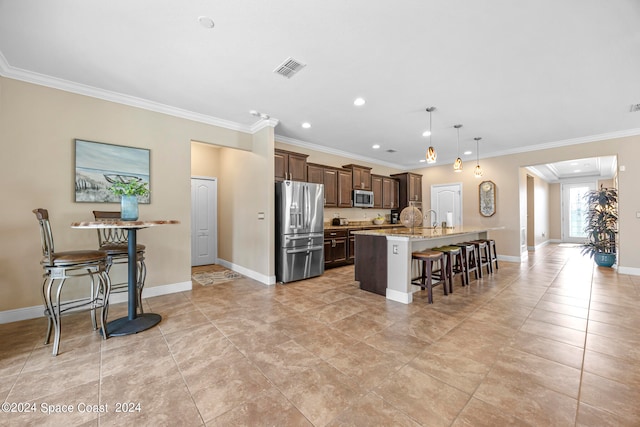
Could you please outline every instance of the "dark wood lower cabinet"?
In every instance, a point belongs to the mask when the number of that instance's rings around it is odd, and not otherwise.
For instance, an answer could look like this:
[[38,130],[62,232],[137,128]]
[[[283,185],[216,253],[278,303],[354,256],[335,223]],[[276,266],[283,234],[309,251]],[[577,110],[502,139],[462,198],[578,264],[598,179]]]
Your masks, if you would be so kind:
[[357,235],[355,244],[356,248],[355,269],[355,280],[360,282],[361,289],[381,295],[386,296],[387,280],[387,241],[386,236]]
[[375,227],[360,227],[348,229],[341,229],[325,230],[324,235],[324,247],[325,269],[341,266],[354,263],[356,259],[356,254],[358,250],[356,246],[356,236],[350,233],[353,231],[381,228]]
[[347,264],[348,252],[348,230],[338,230],[334,231],[325,231],[324,242],[324,247],[325,269]]

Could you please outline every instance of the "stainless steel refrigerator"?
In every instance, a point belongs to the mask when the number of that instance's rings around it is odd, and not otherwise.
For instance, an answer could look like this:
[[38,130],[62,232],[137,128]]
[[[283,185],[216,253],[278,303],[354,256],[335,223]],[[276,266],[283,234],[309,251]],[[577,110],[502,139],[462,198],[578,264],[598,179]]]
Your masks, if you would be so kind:
[[324,271],[323,224],[324,188],[323,184],[317,184],[293,181],[283,181],[275,184],[276,216],[275,232],[276,236],[276,281],[285,283],[321,275]]

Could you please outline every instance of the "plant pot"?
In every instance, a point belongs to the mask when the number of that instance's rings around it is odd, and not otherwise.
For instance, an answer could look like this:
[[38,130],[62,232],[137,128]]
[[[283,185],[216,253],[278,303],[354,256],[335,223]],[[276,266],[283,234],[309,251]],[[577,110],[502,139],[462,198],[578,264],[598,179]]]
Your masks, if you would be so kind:
[[597,253],[595,254],[594,255],[594,259],[596,263],[598,266],[607,267],[611,267],[615,264],[616,258],[616,254],[612,253]]
[[121,198],[121,220],[133,221],[137,220],[139,215],[138,208],[138,201],[137,196],[133,196],[123,195]]

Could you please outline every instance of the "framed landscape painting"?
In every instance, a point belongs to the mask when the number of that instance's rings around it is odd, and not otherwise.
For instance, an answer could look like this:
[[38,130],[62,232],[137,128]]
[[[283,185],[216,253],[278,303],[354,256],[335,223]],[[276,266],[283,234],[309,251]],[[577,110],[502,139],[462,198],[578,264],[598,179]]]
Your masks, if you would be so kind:
[[[113,194],[109,189],[114,182],[128,182],[132,180],[144,182],[150,185],[150,150],[75,139],[75,202],[120,202],[120,197]],[[150,195],[139,197],[139,203],[150,203]]]

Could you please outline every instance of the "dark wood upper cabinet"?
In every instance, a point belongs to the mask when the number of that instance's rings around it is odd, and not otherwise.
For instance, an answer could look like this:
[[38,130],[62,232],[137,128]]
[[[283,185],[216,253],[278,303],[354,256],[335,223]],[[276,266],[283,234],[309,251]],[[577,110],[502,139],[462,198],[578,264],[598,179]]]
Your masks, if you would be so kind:
[[397,209],[399,206],[399,183],[396,179],[388,177],[382,177],[382,209]]
[[338,207],[338,170],[334,168],[329,168],[325,167],[323,171],[323,178],[325,197],[325,207]]
[[392,177],[397,179],[399,183],[399,204],[398,209],[403,209],[408,206],[413,202],[418,204],[422,204],[422,175],[411,173],[403,173],[399,174],[393,174]]
[[274,150],[275,170],[275,180],[278,181],[289,180],[307,182],[307,169],[306,160],[308,155],[280,150]]
[[321,165],[307,163],[307,182],[311,183],[324,184],[324,171],[325,167]]
[[338,202],[337,207],[351,207],[352,205],[351,201],[352,191],[352,171],[345,169],[337,169],[338,187]]
[[354,189],[371,191],[372,187],[371,174],[371,168],[358,165],[351,164],[347,165],[343,165],[343,168],[348,169],[352,171],[352,188]]
[[377,175],[372,175],[371,178],[372,185],[372,189],[374,196],[374,203],[373,208],[383,208],[383,181],[384,177]]

